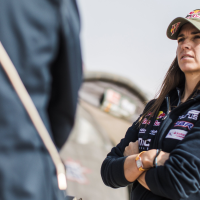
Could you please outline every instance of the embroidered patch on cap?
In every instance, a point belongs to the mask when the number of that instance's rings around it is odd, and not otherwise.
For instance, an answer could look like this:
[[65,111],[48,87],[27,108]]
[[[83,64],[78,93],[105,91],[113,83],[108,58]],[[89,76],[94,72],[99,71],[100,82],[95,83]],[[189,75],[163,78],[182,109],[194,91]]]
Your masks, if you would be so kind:
[[171,129],[167,135],[166,138],[169,138],[179,140],[183,140],[188,132],[183,130],[175,129]]
[[195,10],[189,13],[188,15],[196,14],[200,13],[200,9],[196,9],[198,10]]
[[181,23],[182,22],[178,22],[178,23],[173,24],[171,30],[171,36],[173,36],[176,31],[177,31],[179,26]]
[[188,19],[195,18],[199,18],[200,20],[200,10],[198,9],[199,10],[195,10],[189,13],[186,17]]
[[190,15],[199,14],[200,12],[199,8],[198,10],[195,10],[189,13],[188,15]]
[[200,15],[189,15],[185,18],[189,19],[194,18],[199,18],[200,20]]

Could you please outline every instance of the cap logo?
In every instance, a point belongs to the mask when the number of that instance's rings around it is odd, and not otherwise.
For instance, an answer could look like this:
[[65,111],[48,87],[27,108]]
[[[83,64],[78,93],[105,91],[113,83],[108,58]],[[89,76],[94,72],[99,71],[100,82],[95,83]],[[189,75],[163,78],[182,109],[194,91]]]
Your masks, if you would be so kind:
[[195,10],[191,12],[187,15],[191,15],[200,13],[200,10]]
[[177,32],[179,25],[182,23],[180,22],[173,24],[171,30],[171,36],[175,35],[173,34],[176,33],[176,30]]
[[185,17],[188,19],[195,18],[199,18],[200,20],[200,10],[195,10],[191,12]]

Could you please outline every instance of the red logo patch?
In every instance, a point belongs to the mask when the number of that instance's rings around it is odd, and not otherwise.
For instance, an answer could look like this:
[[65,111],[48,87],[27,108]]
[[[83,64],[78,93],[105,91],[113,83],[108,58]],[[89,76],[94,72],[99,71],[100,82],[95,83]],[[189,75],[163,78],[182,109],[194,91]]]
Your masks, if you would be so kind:
[[147,118],[145,118],[142,123],[143,124],[148,124],[149,125],[151,121],[152,120],[148,120]]
[[160,126],[160,123],[157,119],[154,123],[154,126]]

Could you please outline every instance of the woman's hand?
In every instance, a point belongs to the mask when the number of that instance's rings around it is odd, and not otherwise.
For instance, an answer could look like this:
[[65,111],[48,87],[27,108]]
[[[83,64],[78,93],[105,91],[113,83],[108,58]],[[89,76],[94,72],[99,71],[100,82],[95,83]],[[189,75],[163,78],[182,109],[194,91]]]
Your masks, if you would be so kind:
[[130,142],[129,144],[125,149],[123,154],[125,157],[128,156],[136,154],[140,153],[139,152],[138,140],[135,142]]
[[[141,155],[144,168],[152,168],[153,166],[153,162],[155,158],[156,154],[156,149],[153,149],[145,152]],[[157,166],[161,166],[164,165],[165,161],[169,159],[169,156],[170,154],[163,151],[161,151],[157,157]]]

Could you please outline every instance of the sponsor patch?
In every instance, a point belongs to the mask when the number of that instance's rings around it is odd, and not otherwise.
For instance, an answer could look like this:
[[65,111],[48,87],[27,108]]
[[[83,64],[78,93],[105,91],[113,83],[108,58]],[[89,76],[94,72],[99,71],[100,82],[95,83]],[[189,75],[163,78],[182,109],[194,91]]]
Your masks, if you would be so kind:
[[150,145],[151,139],[143,140],[142,138],[138,138],[139,144],[139,148],[142,149],[147,149],[148,150]]
[[200,20],[200,16],[198,15],[189,15],[185,18],[189,19],[194,18],[199,18]]
[[196,10],[195,10],[189,13],[188,15],[191,15],[200,13],[200,10],[198,9]]
[[194,124],[189,122],[183,121],[177,121],[174,126],[175,127],[180,126],[181,127],[185,127],[189,129],[187,130],[191,130],[193,128]]
[[200,14],[200,10],[198,9],[199,10],[195,10],[189,13],[186,17],[187,19],[196,18],[200,19],[200,15],[198,14]]
[[196,110],[192,110],[188,111],[189,112],[185,115],[183,115],[179,116],[179,119],[183,119],[186,118],[190,119],[197,120],[199,115],[200,111]]
[[176,30],[177,32],[179,25],[182,23],[180,22],[173,24],[171,30],[171,36],[175,35],[173,34],[176,33]]
[[146,115],[147,116],[149,116],[153,113],[151,112]]
[[142,128],[139,130],[139,133],[145,133],[146,131],[146,129]]
[[160,126],[160,122],[157,120],[155,121],[153,126]]
[[165,117],[166,114],[162,111],[159,111],[157,118],[157,119],[161,119]]
[[155,135],[157,132],[157,130],[151,130],[149,134],[151,135]]
[[181,130],[177,129],[171,129],[167,135],[166,138],[169,138],[179,140],[183,140],[186,135],[188,131]]
[[146,118],[145,117],[142,123],[143,124],[148,124],[149,125],[151,121],[152,120],[149,120]]

